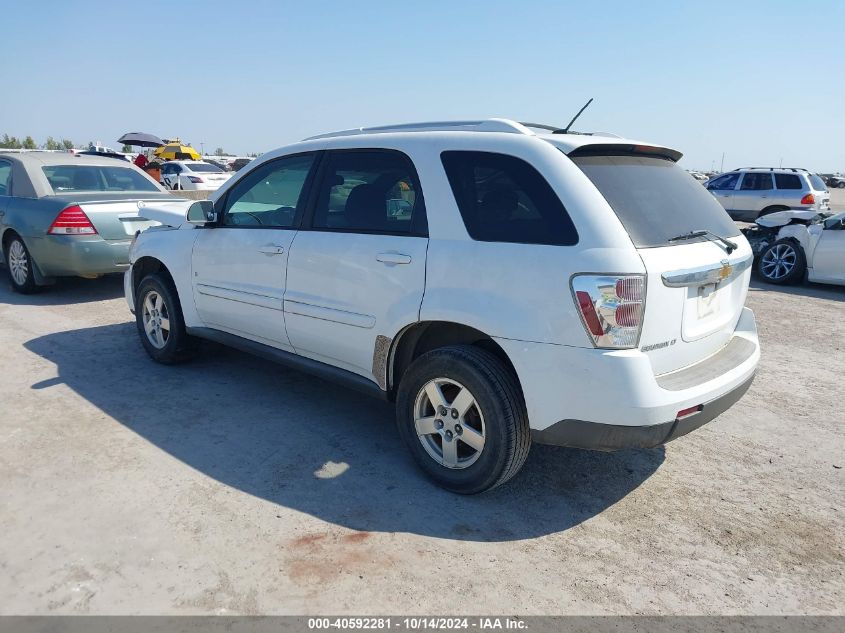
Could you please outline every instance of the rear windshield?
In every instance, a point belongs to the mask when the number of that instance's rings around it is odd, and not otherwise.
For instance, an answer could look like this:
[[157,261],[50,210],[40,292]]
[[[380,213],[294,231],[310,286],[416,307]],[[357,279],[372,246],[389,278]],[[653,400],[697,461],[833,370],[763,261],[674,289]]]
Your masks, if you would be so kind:
[[211,164],[205,163],[193,163],[185,165],[192,171],[195,172],[222,173],[223,173],[223,170],[216,166]]
[[739,230],[721,206],[705,188],[674,162],[660,157],[618,156],[590,156],[572,157],[573,162],[584,172],[606,199],[629,234],[635,246],[642,248],[669,245],[670,239],[691,231],[706,230],[724,237],[739,235]]
[[128,167],[88,165],[55,165],[41,167],[50,185],[54,192],[79,191],[102,191],[111,192],[140,191],[145,192],[160,191],[155,184],[139,173]]
[[818,175],[814,174],[810,174],[809,177],[813,189],[817,191],[823,191],[827,190],[827,187],[822,179]]

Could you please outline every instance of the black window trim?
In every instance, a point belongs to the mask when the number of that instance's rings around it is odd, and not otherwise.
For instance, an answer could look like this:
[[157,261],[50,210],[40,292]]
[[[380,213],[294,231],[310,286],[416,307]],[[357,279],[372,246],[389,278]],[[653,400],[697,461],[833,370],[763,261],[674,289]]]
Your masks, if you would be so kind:
[[[331,148],[324,150],[309,193],[308,203],[299,230],[332,233],[344,233],[374,235],[383,235],[405,237],[429,237],[427,214],[424,197],[418,174],[414,163],[410,156],[400,150],[390,148],[368,147],[356,147],[352,148]],[[414,214],[410,231],[386,231],[336,227],[314,227],[313,223],[320,186],[316,186],[323,180],[332,154],[353,153],[351,152],[384,153],[398,155],[407,164],[415,193]],[[418,214],[417,204],[422,213]]]
[[[474,149],[449,149],[441,151],[439,155],[441,167],[443,168],[455,206],[468,237],[474,242],[504,244],[520,244],[540,246],[570,247],[577,246],[580,242],[580,234],[574,220],[560,197],[544,174],[526,159],[515,155],[502,152]],[[574,241],[566,244],[539,243],[535,241],[512,240],[506,241],[477,239],[472,236],[461,211],[461,206],[451,185],[443,158],[445,153],[481,153],[505,157],[522,161],[535,170],[558,200],[562,209],[572,226]]]
[[[297,231],[302,229],[303,220],[307,213],[312,193],[311,189],[322,162],[323,150],[311,150],[280,156],[256,165],[249,170],[242,173],[238,171],[238,177],[228,188],[222,198],[218,201],[220,209],[217,222],[208,228],[220,228],[253,230],[257,229],[268,230],[289,230]],[[288,159],[313,155],[315,159],[312,163],[303,185],[292,226],[288,227],[256,225],[225,225],[225,218],[229,210],[229,198],[233,189],[241,182],[251,176],[255,171]]]

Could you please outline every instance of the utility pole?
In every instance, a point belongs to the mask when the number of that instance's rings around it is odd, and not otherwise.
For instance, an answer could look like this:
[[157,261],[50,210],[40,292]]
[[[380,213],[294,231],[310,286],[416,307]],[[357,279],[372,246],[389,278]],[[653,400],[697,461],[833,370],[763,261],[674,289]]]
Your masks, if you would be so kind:
[[204,144],[205,143],[201,142],[201,153],[204,157],[205,154],[204,149]]
[[723,173],[724,171],[724,163],[725,153],[723,152],[722,154],[720,166],[720,173]]

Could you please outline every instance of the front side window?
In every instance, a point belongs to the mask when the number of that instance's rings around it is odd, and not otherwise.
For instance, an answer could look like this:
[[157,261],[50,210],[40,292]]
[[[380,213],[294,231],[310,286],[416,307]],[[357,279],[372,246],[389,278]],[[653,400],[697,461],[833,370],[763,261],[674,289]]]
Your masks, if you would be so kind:
[[392,151],[354,150],[330,152],[321,177],[312,225],[314,229],[349,231],[372,233],[423,235],[427,232],[424,206],[415,170],[409,158],[400,152]]
[[577,231],[563,205],[548,183],[536,169],[525,161],[516,157],[498,153],[467,151],[446,151],[441,154],[441,159],[467,231],[475,241],[562,245],[572,245],[578,242]]
[[772,183],[772,174],[769,172],[747,172],[744,175],[740,190],[770,190],[773,188]]
[[782,190],[802,190],[802,185],[799,176],[795,174],[775,174],[775,181],[777,189]]
[[725,174],[714,179],[708,184],[707,188],[713,190],[734,190],[739,179],[739,174],[735,173],[730,174]]
[[314,160],[314,154],[306,154],[284,158],[264,164],[252,171],[233,187],[227,196],[222,223],[226,226],[239,226],[273,228],[295,228],[298,224],[303,202],[303,189]]
[[54,192],[79,191],[96,191],[117,192],[140,191],[144,192],[161,191],[157,186],[142,174],[137,172],[133,168],[93,165],[50,165],[41,168]]

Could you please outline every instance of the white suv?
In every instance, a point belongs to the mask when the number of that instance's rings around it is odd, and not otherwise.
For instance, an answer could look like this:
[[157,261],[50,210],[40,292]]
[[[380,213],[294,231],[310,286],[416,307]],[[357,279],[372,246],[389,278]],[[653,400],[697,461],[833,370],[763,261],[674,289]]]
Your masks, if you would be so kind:
[[145,215],[171,225],[146,230],[134,241],[124,288],[143,345],[153,359],[168,364],[188,358],[197,339],[211,339],[285,363],[395,402],[400,435],[423,470],[446,489],[461,493],[483,492],[511,478],[525,462],[531,441],[600,450],[659,446],[705,424],[736,402],[750,385],[760,356],[755,318],[744,306],[753,256],[749,244],[714,198],[676,163],[682,154],[656,145],[595,135],[538,133],[514,121],[496,119],[350,130],[316,137],[263,155],[215,193],[212,200],[192,203],[183,222],[145,207]]

